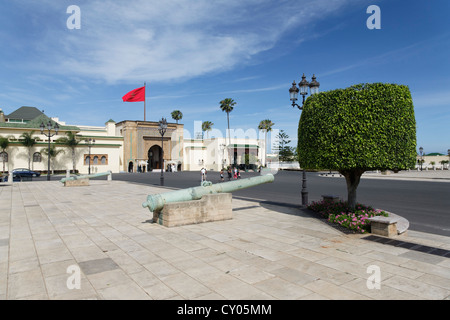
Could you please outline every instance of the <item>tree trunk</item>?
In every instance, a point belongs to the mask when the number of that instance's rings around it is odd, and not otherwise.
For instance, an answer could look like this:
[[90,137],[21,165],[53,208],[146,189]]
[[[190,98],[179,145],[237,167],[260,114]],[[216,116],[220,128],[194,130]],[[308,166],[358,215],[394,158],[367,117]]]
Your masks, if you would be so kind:
[[[229,129],[230,131],[229,120],[229,112],[227,112],[227,120],[228,130],[228,134],[229,146],[231,143],[230,133]],[[229,149],[229,147],[227,147],[227,149],[229,157],[229,163],[231,167],[231,155]]]
[[267,128],[265,131],[265,147],[264,162],[264,166],[267,167]]
[[72,158],[73,164],[72,162],[73,166],[73,172],[75,175],[76,171],[76,165],[75,152],[75,148],[72,148]]
[[28,155],[28,169],[31,170],[31,148],[29,148]]
[[348,198],[347,196],[348,205],[351,209],[355,209],[356,203],[357,192],[356,191],[359,184],[361,175],[364,173],[364,169],[353,169],[349,170],[346,170],[338,171],[345,177],[347,186]]

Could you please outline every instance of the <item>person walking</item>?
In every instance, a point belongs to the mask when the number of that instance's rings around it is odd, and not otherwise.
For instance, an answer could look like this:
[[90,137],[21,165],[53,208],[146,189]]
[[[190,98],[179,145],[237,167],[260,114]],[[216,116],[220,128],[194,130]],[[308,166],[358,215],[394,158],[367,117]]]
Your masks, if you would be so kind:
[[234,171],[234,179],[237,179],[237,169],[235,166]]
[[229,182],[232,178],[232,172],[230,166],[227,171],[228,172],[228,176]]
[[224,174],[223,169],[221,169],[220,174],[220,179],[222,183],[224,180]]
[[206,181],[206,170],[207,169],[203,168],[201,170],[201,182]]

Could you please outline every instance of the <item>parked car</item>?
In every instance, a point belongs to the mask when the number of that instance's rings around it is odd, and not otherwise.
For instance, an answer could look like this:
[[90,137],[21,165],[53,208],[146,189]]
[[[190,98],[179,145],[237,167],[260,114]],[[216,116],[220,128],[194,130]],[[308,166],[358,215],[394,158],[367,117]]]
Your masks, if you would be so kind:
[[[41,173],[24,168],[17,168],[12,171],[13,175],[13,181],[18,181],[31,180],[33,176],[34,177],[39,177]],[[10,175],[6,175],[3,177],[3,181],[7,182],[8,180],[8,176]]]
[[41,173],[24,168],[17,168],[19,169],[15,169],[11,172],[13,172],[13,176],[15,175],[23,177],[39,177]]

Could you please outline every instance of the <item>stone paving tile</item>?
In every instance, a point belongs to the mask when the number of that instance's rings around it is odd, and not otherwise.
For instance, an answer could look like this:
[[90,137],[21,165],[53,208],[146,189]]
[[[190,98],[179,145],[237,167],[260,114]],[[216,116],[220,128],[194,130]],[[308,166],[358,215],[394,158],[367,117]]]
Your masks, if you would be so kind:
[[365,265],[366,268],[370,265],[375,265],[379,267],[380,269],[382,279],[384,278],[386,274],[393,275],[393,274],[400,275],[407,278],[412,279],[416,279],[423,275],[425,273],[414,270],[402,267],[391,262],[385,262],[381,260],[375,260]]
[[[87,188],[64,188],[58,181],[16,184],[0,188],[0,280],[0,299],[152,299],[163,300],[275,299],[352,299],[450,299],[449,285],[450,259],[442,255],[430,254],[431,250],[449,250],[450,238],[415,232],[394,240],[413,243],[417,246],[398,246],[362,239],[365,235],[346,235],[297,209],[238,199],[233,199],[234,219],[225,221],[170,228],[151,223],[151,214],[140,205],[147,194],[160,192],[160,187],[136,185],[115,181],[110,183],[95,181]],[[381,271],[381,290],[368,290],[366,282],[369,276],[366,268],[371,265],[378,265]],[[71,265],[81,266],[81,289],[68,289],[66,282],[69,276],[66,268]]]
[[255,287],[274,297],[278,299],[286,300],[299,299],[312,293],[312,291],[308,289],[304,286],[297,285],[278,277],[272,277],[272,278],[255,283],[254,286]]
[[381,280],[379,289],[375,288],[369,289],[367,285],[367,279],[358,278],[346,283],[342,285],[342,287],[360,294],[365,297],[369,299],[380,300],[424,300],[416,294],[412,294],[386,285],[384,279]]
[[433,286],[439,287],[446,290],[450,290],[450,276],[445,278],[443,277],[438,276],[429,274],[424,274],[419,277],[415,279],[419,281]]
[[134,282],[122,284],[115,286],[110,286],[106,288],[98,289],[98,293],[102,299],[109,300],[152,300],[148,293],[140,287]]
[[240,280],[228,274],[220,274],[208,280],[207,286],[222,296],[226,299],[241,300],[250,299],[250,297],[255,297],[260,295],[264,295],[264,291],[259,289],[254,285],[251,285]]
[[49,276],[44,278],[45,283],[49,299],[57,300],[56,299],[62,300],[73,299],[82,299],[86,296],[95,296],[96,292],[95,291],[90,284],[86,279],[87,278],[82,277],[80,283],[80,289],[75,288],[71,289],[67,286],[67,282],[70,274],[66,273],[65,274],[61,274]]
[[34,269],[39,268],[40,264],[38,259],[36,255],[34,257],[22,259],[20,260],[13,260],[9,262],[9,271],[7,271],[11,274],[23,272],[30,271]]
[[260,270],[260,269],[253,266],[246,265],[236,268],[232,269],[227,273],[247,283],[252,284],[275,277],[275,275],[266,271]]
[[46,289],[43,277],[40,268],[34,268],[34,269],[16,273],[9,274],[8,280],[8,284],[7,299],[19,299],[35,295],[46,294]]
[[155,300],[164,300],[171,299],[175,297],[179,297],[179,295],[162,281],[155,277],[152,277],[153,283],[151,284],[147,284],[142,286],[143,289],[149,296],[150,297]]
[[359,293],[355,291],[348,289],[343,286],[336,285],[330,282],[323,280],[319,279],[319,280],[306,284],[304,287],[314,292],[333,300],[365,300],[370,298],[367,295]]
[[85,276],[94,288],[96,290],[102,289],[110,287],[128,283],[133,282],[132,278],[123,271],[124,270],[117,269],[111,270],[88,275]]
[[318,279],[317,277],[304,273],[296,269],[291,268],[287,267],[280,267],[282,268],[275,269],[269,272],[273,275],[290,282],[299,285],[304,285],[308,283],[312,282]]
[[395,275],[395,276],[385,280],[382,284],[398,289],[398,290],[416,295],[424,299],[439,300],[444,299],[450,295],[450,291],[442,288],[418,281]]
[[167,276],[162,279],[166,285],[176,292],[185,299],[191,299],[211,293],[212,291],[207,287],[200,282],[191,277],[184,273],[178,272],[179,273],[172,274]]
[[113,260],[119,267],[127,273],[131,275],[132,274],[140,272],[145,270],[145,267],[141,264],[136,261],[133,257],[126,253],[120,250],[113,250],[106,252],[107,256]]
[[168,276],[179,273],[181,271],[167,262],[163,260],[158,260],[144,265],[144,267],[158,278],[163,279]]
[[119,267],[112,259],[108,258],[104,258],[102,259],[90,260],[81,262],[78,264],[84,274],[89,275],[100,273],[102,272],[114,270],[119,268]]

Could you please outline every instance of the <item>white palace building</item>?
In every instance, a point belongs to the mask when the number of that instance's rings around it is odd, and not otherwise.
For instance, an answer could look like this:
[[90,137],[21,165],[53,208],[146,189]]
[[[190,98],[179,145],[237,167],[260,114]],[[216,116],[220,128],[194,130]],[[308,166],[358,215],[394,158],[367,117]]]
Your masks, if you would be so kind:
[[[235,163],[239,165],[250,164],[255,168],[265,164],[265,140],[254,137],[234,137],[228,138],[222,137],[191,139],[189,134],[185,132],[183,124],[168,123],[167,130],[163,138],[158,130],[159,122],[125,120],[118,122],[111,120],[107,121],[104,126],[69,125],[57,118],[51,118],[35,107],[22,107],[6,115],[0,108],[0,137],[8,138],[8,146],[4,149],[0,149],[0,172],[7,172],[17,168],[27,168],[30,161],[30,169],[44,173],[48,168],[47,156],[45,151],[48,147],[47,128],[41,133],[41,124],[58,124],[59,128],[58,134],[50,137],[50,144],[60,151],[51,161],[51,170],[62,173],[73,169],[82,174],[87,174],[90,167],[91,173],[97,173],[110,171],[114,173],[125,172],[139,172],[167,170],[182,170],[197,171],[204,167],[208,170],[219,170]],[[74,149],[74,157],[71,149],[57,140],[66,136],[68,132],[74,133],[79,142]],[[23,145],[23,133],[31,134],[36,141],[34,145],[30,147]]]

